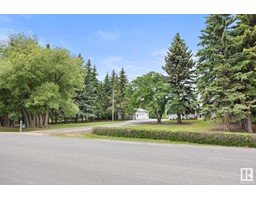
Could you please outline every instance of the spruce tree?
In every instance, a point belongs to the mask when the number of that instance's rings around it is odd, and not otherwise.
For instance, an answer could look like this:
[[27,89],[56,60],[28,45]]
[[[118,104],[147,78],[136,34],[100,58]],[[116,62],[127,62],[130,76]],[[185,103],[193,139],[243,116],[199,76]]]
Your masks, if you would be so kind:
[[113,69],[111,76],[111,83],[112,85],[111,94],[108,98],[109,102],[109,108],[108,106],[107,110],[110,115],[112,115],[113,105],[113,97],[114,99],[114,119],[116,120],[118,116],[118,113],[122,115],[122,101],[121,90],[119,78],[118,73],[117,75]]
[[181,124],[181,114],[187,114],[193,112],[193,102],[195,101],[194,90],[193,86],[194,82],[193,72],[194,62],[192,58],[193,55],[191,50],[188,50],[185,41],[181,38],[179,33],[177,33],[174,38],[169,49],[165,58],[165,65],[163,68],[168,75],[166,78],[170,85],[172,89],[171,94],[172,92],[172,98],[169,102],[167,106],[167,112],[173,114],[177,114],[178,117],[177,122]]
[[122,118],[123,119],[124,119],[126,107],[127,107],[127,100],[125,96],[125,92],[128,85],[128,81],[127,76],[124,69],[123,67],[119,73],[119,77],[120,89],[120,111]]
[[108,109],[111,105],[111,101],[110,103],[109,98],[111,97],[112,93],[112,87],[110,77],[108,73],[107,73],[103,81],[104,101],[104,111],[105,115],[104,113],[106,119],[110,119],[111,117],[111,113],[109,113]]
[[125,97],[125,91],[128,84],[128,81],[127,76],[124,70],[124,68],[122,68],[119,74],[120,84],[121,93],[122,97]]
[[[112,70],[111,76],[110,79],[112,88],[113,90],[114,82],[115,82],[116,74],[115,70]],[[112,92],[112,91],[111,90],[111,92]]]
[[253,133],[252,122],[253,115],[256,111],[256,51],[256,14],[249,14],[247,15],[238,15],[236,16],[238,20],[237,24],[236,24],[232,33],[234,37],[233,50],[232,64],[234,65],[235,73],[235,80],[238,82],[239,88],[238,90],[243,98],[236,106],[236,112],[239,114],[238,117],[243,122],[242,125],[246,128],[248,132]]
[[103,84],[105,93],[109,96],[111,95],[112,87],[110,78],[108,73],[107,73],[104,79]]
[[199,45],[204,47],[197,52],[198,59],[198,63],[196,72],[198,76],[197,83],[198,91],[201,97],[202,111],[203,114],[212,118],[223,118],[224,124],[224,131],[230,131],[229,124],[232,116],[234,116],[236,102],[242,98],[239,93],[237,93],[237,86],[234,81],[234,70],[230,63],[230,58],[232,54],[232,47],[231,49],[232,40],[230,34],[231,25],[234,21],[234,17],[231,15],[208,15],[206,22],[206,28],[200,32],[203,34],[199,37],[201,41],[200,41]]
[[79,105],[80,111],[80,115],[84,116],[86,119],[87,120],[91,120],[96,118],[95,103],[96,100],[97,102],[97,95],[96,93],[97,89],[93,83],[92,85],[92,71],[91,62],[92,61],[88,60],[84,67],[85,78],[84,81],[84,89],[80,94],[78,97],[80,100],[80,107]]

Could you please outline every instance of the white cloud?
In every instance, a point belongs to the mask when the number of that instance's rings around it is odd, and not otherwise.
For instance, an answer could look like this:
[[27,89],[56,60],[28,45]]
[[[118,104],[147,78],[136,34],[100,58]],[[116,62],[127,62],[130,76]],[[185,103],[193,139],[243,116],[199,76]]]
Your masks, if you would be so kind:
[[118,30],[116,29],[112,30],[99,30],[95,32],[96,36],[101,39],[106,40],[115,40],[119,38],[120,36],[120,34]]

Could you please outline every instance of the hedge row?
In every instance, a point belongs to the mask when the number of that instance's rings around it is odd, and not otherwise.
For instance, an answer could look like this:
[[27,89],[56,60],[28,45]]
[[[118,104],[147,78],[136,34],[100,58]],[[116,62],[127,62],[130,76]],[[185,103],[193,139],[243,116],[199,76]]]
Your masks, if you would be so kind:
[[254,147],[256,148],[256,134],[252,134],[218,133],[209,133],[187,132],[178,132],[158,130],[141,130],[120,128],[100,127],[95,127],[92,132],[93,134],[107,136],[117,137],[138,138],[173,141],[184,142],[196,143],[201,144],[210,144],[226,146]]

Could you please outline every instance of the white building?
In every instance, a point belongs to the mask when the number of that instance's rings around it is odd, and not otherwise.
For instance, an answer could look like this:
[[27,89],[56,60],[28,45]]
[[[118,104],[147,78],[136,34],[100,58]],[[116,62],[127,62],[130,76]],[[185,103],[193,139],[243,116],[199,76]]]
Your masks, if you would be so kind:
[[149,112],[146,110],[140,108],[138,109],[137,110],[134,114],[133,116],[133,120],[138,120],[149,119]]
[[[203,116],[197,113],[189,113],[191,114],[183,115],[182,114],[181,119],[194,119],[203,120]],[[176,120],[178,118],[177,114],[169,114],[168,117],[169,120]]]

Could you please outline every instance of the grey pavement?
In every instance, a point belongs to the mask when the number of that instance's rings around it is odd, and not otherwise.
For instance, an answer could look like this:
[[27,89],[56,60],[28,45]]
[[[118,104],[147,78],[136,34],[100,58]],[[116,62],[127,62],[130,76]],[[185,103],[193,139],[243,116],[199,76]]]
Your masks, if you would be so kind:
[[240,181],[240,168],[254,168],[254,173],[256,170],[256,149],[209,146],[147,143],[86,139],[67,138],[50,136],[10,134],[0,134],[0,184],[99,184],[206,184],[255,184],[255,182],[244,183]]

